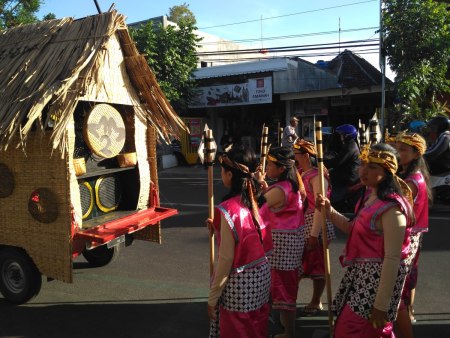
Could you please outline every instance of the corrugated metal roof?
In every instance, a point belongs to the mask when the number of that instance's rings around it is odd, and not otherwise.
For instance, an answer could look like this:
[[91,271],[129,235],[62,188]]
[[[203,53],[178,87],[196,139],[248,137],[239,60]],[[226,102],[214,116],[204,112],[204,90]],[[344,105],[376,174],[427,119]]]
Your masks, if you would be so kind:
[[201,79],[221,77],[254,73],[259,73],[275,71],[283,71],[288,69],[288,63],[291,62],[288,58],[278,58],[266,60],[248,62],[236,63],[225,65],[206,67],[197,69],[194,73],[195,79]]

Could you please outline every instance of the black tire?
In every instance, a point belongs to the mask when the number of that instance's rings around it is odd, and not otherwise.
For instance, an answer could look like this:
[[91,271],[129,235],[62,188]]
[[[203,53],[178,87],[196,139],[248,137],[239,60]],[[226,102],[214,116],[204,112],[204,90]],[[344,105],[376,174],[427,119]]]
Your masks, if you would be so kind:
[[110,263],[115,260],[118,256],[120,251],[120,246],[118,245],[108,249],[106,245],[103,245],[96,248],[89,250],[83,250],[82,254],[86,260],[90,263],[91,266],[98,267],[104,266]]
[[41,288],[42,280],[41,274],[32,260],[26,253],[26,252],[20,249],[7,248],[0,251],[0,291],[8,302],[19,304],[25,303],[35,297],[39,292]]

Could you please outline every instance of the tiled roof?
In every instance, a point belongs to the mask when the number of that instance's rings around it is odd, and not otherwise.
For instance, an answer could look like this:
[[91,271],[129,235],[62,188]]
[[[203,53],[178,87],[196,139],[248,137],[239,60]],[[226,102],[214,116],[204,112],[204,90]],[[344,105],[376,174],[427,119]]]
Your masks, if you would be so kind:
[[[338,83],[344,87],[354,87],[359,88],[376,85],[381,85],[382,77],[382,73],[366,60],[348,50],[346,50],[327,63],[327,68],[338,76]],[[386,84],[393,82],[386,77]]]

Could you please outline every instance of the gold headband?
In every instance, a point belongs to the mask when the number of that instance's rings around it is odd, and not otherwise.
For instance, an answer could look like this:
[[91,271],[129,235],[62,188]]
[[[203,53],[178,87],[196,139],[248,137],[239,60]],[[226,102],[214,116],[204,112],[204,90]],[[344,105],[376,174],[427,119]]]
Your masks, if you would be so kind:
[[410,188],[405,181],[404,181],[399,177],[396,174],[398,167],[397,158],[393,153],[385,151],[379,151],[370,149],[370,143],[361,150],[360,158],[362,162],[368,163],[370,162],[379,164],[387,170],[393,174],[394,180],[396,180],[401,188],[403,196],[404,195],[411,205],[413,205],[413,199],[412,192]]
[[393,174],[397,173],[398,165],[396,157],[393,153],[385,151],[379,151],[370,149],[370,145],[366,145],[361,151],[360,156],[359,156],[362,162],[370,163],[375,163],[379,164],[389,171]]
[[269,154],[268,153],[267,158],[268,160],[272,162],[277,163],[282,166],[289,168],[295,165],[295,160],[288,159],[287,162],[288,163],[283,163],[273,156]]
[[315,145],[312,143],[302,139],[298,139],[293,146],[294,149],[300,150],[305,152],[313,156],[317,156],[317,153]]
[[404,132],[399,134],[398,134],[396,138],[396,142],[401,142],[406,144],[409,145],[414,148],[422,155],[425,153],[426,149],[426,143],[422,136],[419,135],[415,133],[411,134],[408,134]]

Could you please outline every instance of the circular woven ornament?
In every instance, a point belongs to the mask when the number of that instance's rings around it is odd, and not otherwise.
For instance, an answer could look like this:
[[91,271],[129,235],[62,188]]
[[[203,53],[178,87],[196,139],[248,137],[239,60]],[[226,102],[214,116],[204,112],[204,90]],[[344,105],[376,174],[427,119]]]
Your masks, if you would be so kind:
[[32,216],[34,218],[38,221],[44,223],[50,223],[54,222],[57,218],[58,214],[57,197],[53,191],[47,188],[39,188],[32,192],[28,202],[28,210]]
[[0,163],[0,198],[4,198],[10,196],[12,193],[14,189],[14,178],[13,174],[7,165]]
[[85,126],[83,132],[85,141],[92,152],[96,155],[105,158],[111,158],[117,156],[124,146],[126,138],[126,134],[125,125],[121,115],[115,108],[107,104],[98,104],[88,113],[85,119]]

